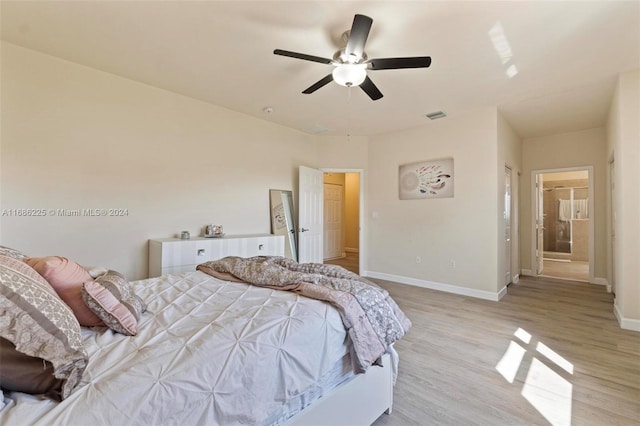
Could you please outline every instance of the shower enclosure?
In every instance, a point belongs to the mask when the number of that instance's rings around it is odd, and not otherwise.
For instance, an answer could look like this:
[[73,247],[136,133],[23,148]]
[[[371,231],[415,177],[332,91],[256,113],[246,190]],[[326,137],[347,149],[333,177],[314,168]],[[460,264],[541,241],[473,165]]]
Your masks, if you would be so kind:
[[588,186],[572,187],[557,186],[544,189],[544,252],[573,254],[575,250],[575,242],[586,240],[588,231],[585,219],[589,218],[588,205]]

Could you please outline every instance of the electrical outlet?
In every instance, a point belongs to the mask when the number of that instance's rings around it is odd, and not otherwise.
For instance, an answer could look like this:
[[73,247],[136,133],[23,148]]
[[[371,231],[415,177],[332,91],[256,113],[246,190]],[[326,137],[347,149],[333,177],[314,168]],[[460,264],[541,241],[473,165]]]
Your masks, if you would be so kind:
[[449,270],[450,269],[454,269],[456,268],[456,264],[455,260],[451,259],[450,259],[448,263]]
[[415,258],[415,262],[416,264],[420,264],[421,262],[421,258],[420,256],[416,256]]

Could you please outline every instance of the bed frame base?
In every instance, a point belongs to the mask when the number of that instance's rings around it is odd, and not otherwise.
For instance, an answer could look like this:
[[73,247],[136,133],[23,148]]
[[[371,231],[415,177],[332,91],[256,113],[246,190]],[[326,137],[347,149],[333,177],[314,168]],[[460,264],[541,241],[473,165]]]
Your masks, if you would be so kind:
[[383,413],[390,414],[392,410],[393,396],[393,382],[391,360],[389,354],[383,354],[382,359],[382,367],[372,366],[363,374],[357,375],[350,380],[321,398],[292,418],[286,424],[287,426],[334,425],[369,426]]

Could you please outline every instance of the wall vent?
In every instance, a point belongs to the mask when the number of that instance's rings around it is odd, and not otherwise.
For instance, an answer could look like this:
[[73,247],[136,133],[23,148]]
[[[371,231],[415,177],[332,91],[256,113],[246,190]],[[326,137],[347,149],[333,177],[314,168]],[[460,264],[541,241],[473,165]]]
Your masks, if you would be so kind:
[[439,119],[442,118],[446,117],[446,113],[445,113],[442,111],[438,111],[430,113],[424,115],[431,120]]

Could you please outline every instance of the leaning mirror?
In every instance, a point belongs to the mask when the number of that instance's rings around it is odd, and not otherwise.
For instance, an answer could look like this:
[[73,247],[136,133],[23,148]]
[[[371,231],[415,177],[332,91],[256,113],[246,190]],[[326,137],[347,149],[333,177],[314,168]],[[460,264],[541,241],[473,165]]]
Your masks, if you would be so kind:
[[272,234],[285,236],[285,256],[297,261],[297,252],[295,228],[292,191],[270,189],[271,230]]

